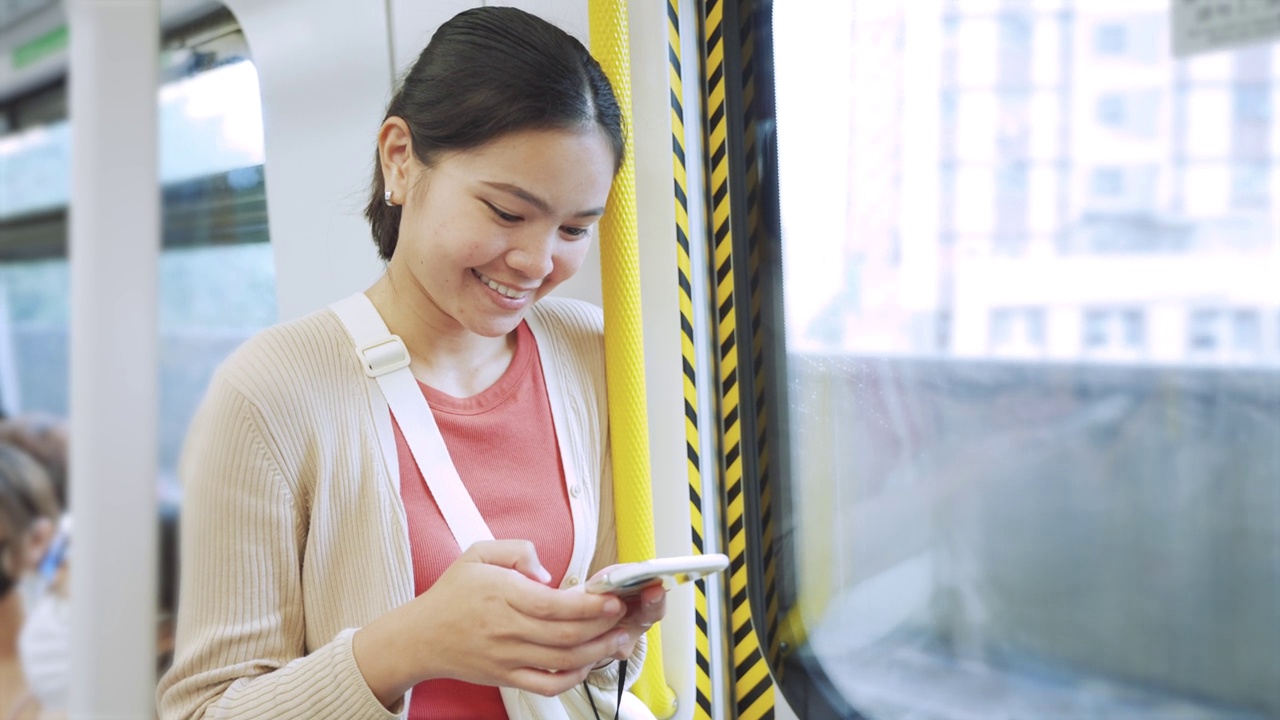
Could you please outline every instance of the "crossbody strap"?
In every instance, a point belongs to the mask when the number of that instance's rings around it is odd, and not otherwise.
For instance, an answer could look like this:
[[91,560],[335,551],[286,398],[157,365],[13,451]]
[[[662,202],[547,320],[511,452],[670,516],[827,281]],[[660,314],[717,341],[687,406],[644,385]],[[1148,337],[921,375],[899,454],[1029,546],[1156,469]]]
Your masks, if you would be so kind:
[[459,547],[464,552],[475,542],[494,538],[458,474],[430,408],[416,379],[409,369],[410,356],[401,338],[391,333],[372,302],[361,291],[330,306],[349,331],[366,375],[375,379],[409,446],[412,456]]

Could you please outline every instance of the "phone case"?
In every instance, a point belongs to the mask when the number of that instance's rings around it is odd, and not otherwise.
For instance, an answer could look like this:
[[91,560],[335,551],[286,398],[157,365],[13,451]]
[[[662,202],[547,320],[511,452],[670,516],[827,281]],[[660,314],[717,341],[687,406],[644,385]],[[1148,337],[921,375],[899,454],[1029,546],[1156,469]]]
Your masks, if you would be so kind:
[[662,558],[621,565],[613,568],[588,582],[585,588],[587,592],[623,594],[633,593],[659,581],[666,589],[722,571],[728,567],[729,559],[722,553],[690,556]]

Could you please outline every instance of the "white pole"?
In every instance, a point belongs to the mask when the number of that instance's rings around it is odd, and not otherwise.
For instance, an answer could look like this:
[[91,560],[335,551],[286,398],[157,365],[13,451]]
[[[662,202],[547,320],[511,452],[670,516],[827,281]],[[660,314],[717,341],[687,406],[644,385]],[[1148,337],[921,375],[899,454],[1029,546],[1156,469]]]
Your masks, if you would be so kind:
[[154,716],[157,511],[157,279],[160,235],[157,163],[158,0],[69,0],[68,5],[70,53],[69,90],[72,143],[72,189],[69,244],[71,293],[70,463],[71,501],[75,519],[71,572],[71,718],[147,719]]

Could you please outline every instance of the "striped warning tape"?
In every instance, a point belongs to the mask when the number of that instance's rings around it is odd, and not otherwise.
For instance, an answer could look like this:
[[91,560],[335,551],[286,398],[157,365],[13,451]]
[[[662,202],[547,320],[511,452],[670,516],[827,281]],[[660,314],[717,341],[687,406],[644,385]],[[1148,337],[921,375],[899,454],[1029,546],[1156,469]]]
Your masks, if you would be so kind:
[[730,123],[726,87],[724,3],[718,0],[705,0],[702,19],[703,41],[704,100],[707,112],[706,145],[709,177],[711,254],[713,258],[716,314],[718,325],[716,350],[723,480],[722,514],[727,530],[727,547],[730,563],[729,578],[732,686],[735,716],[744,720],[774,717],[775,688],[752,621],[748,590],[747,536],[744,499],[738,340],[734,267],[729,144]]
[[[679,297],[681,318],[687,457],[693,549],[698,554],[705,552],[700,439],[698,416],[698,386],[696,372],[697,366],[690,243],[681,50],[680,14],[677,0],[667,0],[670,96],[672,117],[672,141]],[[695,681],[696,701],[692,716],[697,720],[708,720],[713,717],[711,663],[709,634],[708,603],[705,579],[695,584]]]

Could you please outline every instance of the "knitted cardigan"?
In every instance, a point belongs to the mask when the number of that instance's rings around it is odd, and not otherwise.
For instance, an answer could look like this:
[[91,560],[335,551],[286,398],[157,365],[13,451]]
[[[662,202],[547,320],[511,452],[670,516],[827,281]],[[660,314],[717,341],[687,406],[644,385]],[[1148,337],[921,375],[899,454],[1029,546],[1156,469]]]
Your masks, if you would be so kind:
[[[412,563],[394,445],[379,440],[391,436],[389,411],[373,380],[366,378],[346,329],[329,309],[260,332],[219,367],[190,429],[180,467],[184,495],[181,534],[181,580],[174,664],[161,681],[156,693],[161,718],[387,719],[404,717],[408,701],[389,712],[375,697],[358,669],[351,648],[356,629],[413,598]],[[574,549],[563,587],[580,582],[616,559],[601,317],[597,307],[576,301],[549,298],[537,303],[527,317],[539,347],[553,409],[559,404],[564,465],[574,523]],[[592,673],[588,681],[602,689],[617,688],[617,663]],[[627,685],[637,676],[645,652],[642,640],[628,665]]]

